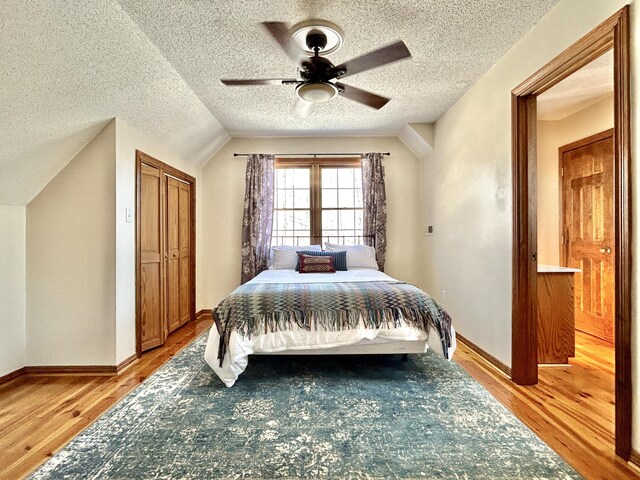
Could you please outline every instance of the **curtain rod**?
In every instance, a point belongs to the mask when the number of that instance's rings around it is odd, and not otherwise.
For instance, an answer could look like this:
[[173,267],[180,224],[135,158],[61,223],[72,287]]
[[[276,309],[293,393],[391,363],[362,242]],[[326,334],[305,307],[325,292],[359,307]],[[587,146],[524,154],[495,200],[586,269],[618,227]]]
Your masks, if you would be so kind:
[[[271,155],[278,157],[287,156],[310,156],[314,157],[321,156],[360,156],[364,153],[276,153]],[[233,153],[234,157],[243,156],[247,156],[252,155],[247,153]],[[381,154],[388,157],[391,152],[385,152]]]

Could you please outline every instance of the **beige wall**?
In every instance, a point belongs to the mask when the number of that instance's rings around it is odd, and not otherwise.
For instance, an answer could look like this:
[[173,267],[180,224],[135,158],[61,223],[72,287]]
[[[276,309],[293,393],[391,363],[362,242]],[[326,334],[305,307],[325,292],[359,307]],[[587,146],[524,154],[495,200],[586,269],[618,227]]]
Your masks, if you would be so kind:
[[126,222],[126,208],[135,216],[135,150],[139,149],[195,177],[196,181],[196,240],[197,244],[196,259],[201,245],[200,170],[164,146],[162,142],[144,135],[119,119],[114,119],[65,169],[27,206],[27,365],[116,365],[135,353],[135,217]]
[[298,152],[349,152],[388,151],[392,154],[385,158],[386,184],[388,211],[388,247],[385,271],[392,276],[415,283],[420,281],[420,264],[416,261],[419,226],[416,222],[418,215],[418,180],[419,164],[415,156],[395,137],[289,138],[237,138],[232,140],[215,155],[203,169],[204,247],[204,282],[202,296],[206,308],[212,308],[226,295],[240,284],[240,248],[242,212],[245,184],[244,180],[246,161],[242,158],[233,157],[233,152],[275,152],[279,153]]
[[558,121],[539,121],[537,135],[538,219],[538,257],[541,264],[560,265],[559,249],[560,233],[560,224],[559,197],[560,193],[558,148],[597,133],[613,128],[613,95]]
[[26,320],[25,307],[26,285],[26,206],[0,205],[0,245],[3,253],[0,257],[0,377],[21,368],[25,365]]
[[28,365],[113,365],[115,361],[115,218],[113,213],[115,202],[115,123],[111,122],[28,204],[27,209],[27,359]]
[[[146,136],[119,119],[115,119],[68,164],[27,207],[27,364],[32,365],[116,365],[135,353],[135,153],[138,149],[195,177],[198,212],[196,216],[196,260],[201,247],[200,218],[201,193],[198,188],[200,181],[200,170],[169,149],[160,141]],[[131,222],[126,221],[126,209],[132,209]]]
[[201,170],[165,146],[162,142],[141,133],[120,119],[116,119],[116,192],[115,213],[116,243],[116,362],[120,363],[135,352],[135,220],[129,223],[125,222],[125,213],[128,207],[135,213],[135,180],[136,150],[140,150],[194,177],[196,181],[196,282],[198,290],[196,294],[196,310],[206,307],[200,305],[202,282],[201,254],[202,248],[202,206]]
[[[423,187],[428,193],[424,203],[432,203],[437,234],[424,240],[426,263],[432,270],[424,277],[429,291],[436,292],[447,289],[447,307],[459,332],[507,365],[511,365],[511,256],[512,252],[511,137],[511,90],[549,61],[625,5],[631,2],[632,105],[631,109],[632,141],[633,205],[637,205],[640,185],[637,174],[638,144],[638,106],[635,89],[640,63],[637,46],[640,32],[637,21],[637,3],[623,0],[563,0],[524,37],[452,107],[437,121],[435,150],[426,161],[423,178]],[[633,218],[633,320],[632,325],[633,351],[637,352],[638,273],[637,228],[639,222]],[[633,443],[635,449],[640,449],[640,395],[634,390]],[[639,380],[638,355],[633,354],[633,367],[635,385]]]
[[424,161],[423,189],[427,192],[424,208],[429,205],[432,211],[436,233],[433,237],[424,237],[427,265],[432,269],[426,277],[427,287],[440,298],[442,290],[448,290],[445,306],[451,310],[454,321],[461,333],[506,364],[511,363],[511,232],[512,228],[511,161],[511,90],[550,60],[625,4],[623,0],[563,0],[546,16],[494,66],[456,103],[437,121],[434,152]]

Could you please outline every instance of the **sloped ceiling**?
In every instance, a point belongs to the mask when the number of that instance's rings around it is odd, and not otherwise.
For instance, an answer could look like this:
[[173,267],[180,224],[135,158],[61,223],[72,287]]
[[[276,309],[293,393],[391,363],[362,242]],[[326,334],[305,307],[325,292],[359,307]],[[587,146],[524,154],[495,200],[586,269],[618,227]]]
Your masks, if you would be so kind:
[[614,68],[613,51],[611,50],[574,73],[542,94],[537,98],[537,112],[539,120],[554,121],[562,119],[614,94]]
[[0,137],[0,203],[26,204],[114,117],[118,117],[147,134],[162,139],[183,156],[196,159],[203,145],[226,133],[221,125],[170,63],[115,1],[3,0],[0,4]]
[[[2,0],[0,10],[0,203],[26,204],[115,116],[147,134],[161,139],[180,154],[196,163],[206,161],[213,145],[220,144],[229,134],[237,136],[398,134],[407,123],[432,123],[554,6],[558,0],[352,0],[346,1],[140,0]],[[394,99],[379,112],[341,98],[316,106],[307,120],[292,120],[287,115],[294,98],[293,87],[226,88],[219,78],[296,77],[295,66],[262,31],[259,22],[279,20],[292,24],[308,18],[321,18],[335,22],[345,31],[345,46],[329,58],[337,64],[398,39],[406,41],[414,59],[349,77],[344,82]]]

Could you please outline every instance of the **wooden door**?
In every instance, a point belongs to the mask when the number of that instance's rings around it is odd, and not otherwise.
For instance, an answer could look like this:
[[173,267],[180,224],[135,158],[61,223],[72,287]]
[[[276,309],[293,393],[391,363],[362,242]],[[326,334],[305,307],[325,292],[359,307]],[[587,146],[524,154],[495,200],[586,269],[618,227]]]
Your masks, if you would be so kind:
[[166,278],[167,292],[167,320],[169,333],[173,331],[187,322],[191,317],[191,201],[191,193],[190,184],[166,175],[167,249],[167,274]]
[[575,303],[576,329],[612,342],[614,338],[614,264],[615,256],[613,198],[613,129],[566,146],[559,149],[561,164],[563,234],[562,253],[564,264],[582,270],[575,276]]
[[164,245],[163,197],[162,178],[160,170],[142,163],[140,169],[140,198],[139,221],[140,230],[139,241],[140,256],[139,305],[139,318],[141,351],[144,351],[163,344],[166,337],[164,302],[165,297],[163,285],[164,271],[164,262],[163,253]]
[[195,283],[195,178],[137,150],[137,200],[136,221],[137,225],[136,276],[136,349],[138,356],[144,351],[163,344],[170,333],[195,317],[194,287]]
[[183,325],[191,319],[192,301],[193,290],[191,283],[191,232],[192,219],[191,214],[192,210],[191,205],[191,188],[190,184],[184,182],[180,182],[179,191],[179,282],[180,289],[179,292],[179,326]]
[[180,227],[180,209],[179,205],[180,197],[180,181],[167,175],[165,184],[167,189],[166,198],[167,226],[167,267],[166,271],[167,301],[167,321],[169,333],[173,331],[180,326]]

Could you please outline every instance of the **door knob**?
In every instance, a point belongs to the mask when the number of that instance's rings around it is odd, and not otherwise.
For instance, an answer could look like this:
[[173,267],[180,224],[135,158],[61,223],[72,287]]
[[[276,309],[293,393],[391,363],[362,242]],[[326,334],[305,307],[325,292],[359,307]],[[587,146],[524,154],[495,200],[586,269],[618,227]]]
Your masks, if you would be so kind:
[[603,253],[610,254],[611,252],[611,248],[607,246],[606,247],[600,248],[600,252]]

